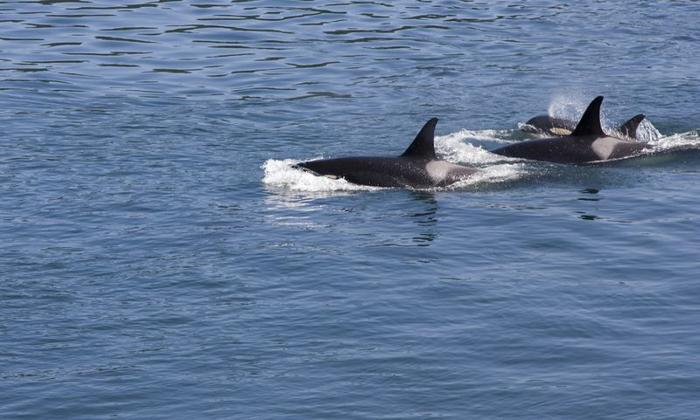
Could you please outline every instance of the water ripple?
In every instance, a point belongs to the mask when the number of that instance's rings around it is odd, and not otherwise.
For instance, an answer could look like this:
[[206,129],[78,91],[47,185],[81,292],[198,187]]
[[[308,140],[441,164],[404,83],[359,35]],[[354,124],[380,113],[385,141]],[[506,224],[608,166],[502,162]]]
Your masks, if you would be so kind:
[[[0,382],[0,418],[531,418],[696,418],[699,411],[698,322],[699,137],[697,26],[700,10],[694,1],[636,2],[474,1],[219,0],[0,1]],[[642,128],[657,152],[640,158],[583,167],[505,160],[487,151],[522,138],[515,124],[569,101],[583,104],[603,93],[611,122],[644,112],[652,123]],[[366,188],[295,171],[289,164],[304,159],[360,154],[395,155],[404,150],[422,123],[434,115],[441,118],[436,152],[445,159],[477,167],[480,173],[464,183],[436,191]]]

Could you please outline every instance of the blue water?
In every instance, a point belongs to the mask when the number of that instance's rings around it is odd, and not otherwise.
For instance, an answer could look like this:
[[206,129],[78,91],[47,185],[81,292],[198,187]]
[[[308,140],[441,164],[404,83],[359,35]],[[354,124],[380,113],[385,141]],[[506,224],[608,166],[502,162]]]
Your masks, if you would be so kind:
[[[700,411],[700,105],[699,4],[695,2],[492,2],[170,1],[0,1],[0,418],[83,418],[446,418],[695,419]],[[601,93],[608,128],[642,111],[649,117],[644,129],[650,150],[642,157],[598,165],[570,166],[505,159],[487,151],[524,138],[517,124],[546,111],[574,116]],[[295,171],[289,165],[300,160],[358,154],[394,155],[403,151],[425,120],[439,116],[437,147],[444,159],[480,168],[479,176],[454,188],[425,191],[364,188]]]

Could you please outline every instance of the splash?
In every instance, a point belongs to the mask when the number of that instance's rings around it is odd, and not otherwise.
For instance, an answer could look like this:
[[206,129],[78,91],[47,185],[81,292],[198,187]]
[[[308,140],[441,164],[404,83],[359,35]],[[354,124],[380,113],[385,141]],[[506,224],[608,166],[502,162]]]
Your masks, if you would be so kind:
[[377,187],[364,186],[351,183],[343,179],[333,179],[322,176],[317,176],[309,172],[294,168],[291,166],[301,161],[291,159],[279,160],[272,159],[265,162],[262,167],[264,171],[263,183],[273,186],[283,187],[294,191],[317,192],[344,191],[369,191],[381,189]]
[[524,164],[520,163],[514,164],[500,164],[487,167],[467,178],[457,182],[447,187],[448,190],[457,190],[471,187],[509,182],[522,178],[526,173]]
[[[579,94],[570,94],[568,95],[555,95],[550,102],[548,109],[548,115],[555,117],[572,121],[578,122],[593,98]],[[600,114],[601,126],[608,132],[617,132],[619,124],[611,120],[607,115],[603,107]]]
[[688,132],[675,134],[667,136],[662,136],[659,138],[649,142],[650,148],[649,153],[653,153],[670,151],[700,149],[700,134],[694,130]]
[[[436,136],[436,142],[440,141],[450,143],[454,139],[461,141],[465,139],[471,139],[483,141],[507,142],[503,139],[512,136],[512,130],[508,129],[500,129],[472,130],[462,129],[456,132],[442,136]],[[438,143],[435,147],[439,147]]]
[[645,118],[639,125],[636,132],[636,139],[641,142],[653,142],[658,140],[662,138],[663,136],[659,131],[649,120]]
[[575,121],[579,120],[591,100],[592,99],[579,94],[570,94],[566,95],[561,94],[553,96],[548,108],[548,115],[559,118]]
[[476,146],[464,141],[470,139],[494,142],[510,142],[507,140],[503,139],[507,134],[505,130],[491,130],[471,131],[463,129],[457,132],[443,136],[436,137],[435,145],[437,154],[443,158],[451,162],[475,165],[487,164],[492,162],[501,161],[502,157],[492,154],[481,146]]

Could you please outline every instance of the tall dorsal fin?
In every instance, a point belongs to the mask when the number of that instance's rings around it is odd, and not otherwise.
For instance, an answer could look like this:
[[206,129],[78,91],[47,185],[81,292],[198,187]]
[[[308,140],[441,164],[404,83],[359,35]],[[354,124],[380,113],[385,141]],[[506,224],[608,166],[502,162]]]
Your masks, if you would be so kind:
[[621,125],[619,130],[621,134],[632,139],[636,139],[636,135],[637,129],[641,122],[644,120],[645,116],[644,114],[638,114],[633,117],[626,122],[622,125]]
[[404,157],[408,157],[430,159],[437,159],[434,146],[434,133],[438,118],[432,118],[424,125],[411,144],[401,156]]
[[571,135],[574,136],[605,136],[600,123],[600,108],[603,100],[603,96],[598,96],[590,103]]

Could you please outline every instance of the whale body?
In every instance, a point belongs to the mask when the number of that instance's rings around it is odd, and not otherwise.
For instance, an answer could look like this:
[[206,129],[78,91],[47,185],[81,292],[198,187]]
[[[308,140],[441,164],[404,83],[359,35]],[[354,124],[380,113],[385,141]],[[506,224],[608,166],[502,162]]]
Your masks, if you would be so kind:
[[399,187],[420,188],[443,187],[464,179],[478,171],[474,168],[455,164],[437,158],[434,147],[434,133],[438,118],[433,118],[424,125],[411,144],[401,156],[393,157],[359,156],[316,160],[298,163],[293,167],[311,172],[317,175],[343,179],[355,184],[380,187]]

